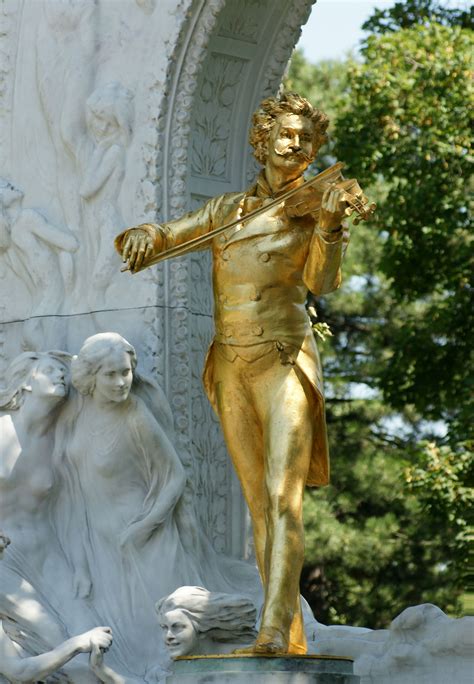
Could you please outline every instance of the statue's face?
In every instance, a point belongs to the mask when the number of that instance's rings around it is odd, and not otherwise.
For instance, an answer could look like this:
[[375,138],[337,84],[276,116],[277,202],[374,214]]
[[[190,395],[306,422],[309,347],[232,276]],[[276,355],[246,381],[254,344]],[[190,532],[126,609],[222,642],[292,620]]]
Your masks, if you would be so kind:
[[95,381],[95,386],[93,392],[93,397],[101,403],[121,403],[127,399],[132,385],[133,377],[130,355],[124,351],[116,351],[107,357],[104,361],[96,374]]
[[303,173],[314,158],[315,154],[313,139],[313,125],[310,119],[301,115],[291,114],[283,114],[278,117],[269,135],[268,144],[267,164],[287,172],[290,178],[296,178]]
[[65,367],[60,361],[53,358],[44,357],[40,359],[30,377],[30,386],[32,394],[39,396],[47,396],[63,399],[68,395],[67,372]]
[[164,641],[170,655],[173,658],[180,656],[192,654],[196,652],[198,644],[198,636],[192,622],[185,612],[179,609],[166,612],[160,616],[160,625],[162,629]]

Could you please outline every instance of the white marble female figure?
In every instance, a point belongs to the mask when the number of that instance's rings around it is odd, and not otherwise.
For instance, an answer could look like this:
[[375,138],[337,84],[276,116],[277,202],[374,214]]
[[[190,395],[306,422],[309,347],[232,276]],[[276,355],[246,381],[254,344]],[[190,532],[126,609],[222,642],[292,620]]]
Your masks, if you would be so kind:
[[156,608],[165,643],[171,658],[188,655],[229,653],[238,646],[250,643],[256,636],[256,608],[250,600],[243,596],[209,591],[199,586],[184,586],[157,602]]
[[162,426],[138,394],[147,395],[145,383],[135,376],[136,356],[133,347],[117,333],[103,333],[88,338],[72,362],[72,382],[80,394],[72,398],[58,427],[55,463],[63,478],[56,516],[58,533],[75,575],[76,595],[87,597],[102,622],[110,624],[114,631],[114,647],[111,653],[128,666],[129,671],[146,679],[146,673],[165,656],[156,636],[156,618],[153,608],[156,597],[167,594],[190,577],[198,577],[191,558],[181,543],[174,512],[185,485],[184,469]]
[[118,200],[125,173],[126,150],[132,134],[133,104],[133,93],[116,82],[112,82],[94,91],[86,102],[86,123],[93,149],[85,169],[80,190],[81,197],[93,207],[94,225],[89,225],[89,231],[96,226],[98,230],[88,237],[95,241],[98,248],[91,281],[96,295],[105,293],[115,273],[114,263],[110,256],[110,243],[117,226],[123,223],[118,204]]
[[[70,355],[64,352],[26,352],[14,359],[5,373],[6,384],[0,390],[0,518],[3,529],[15,538],[15,543],[0,564],[0,635],[0,672],[16,681],[31,681],[35,672],[39,679],[45,671],[52,671],[78,653],[89,650],[87,634],[68,640],[72,633],[92,627],[97,621],[77,602],[72,600],[71,583],[66,562],[55,537],[49,518],[51,505],[54,498],[54,473],[52,465],[54,427],[68,394]],[[86,662],[80,659],[67,668],[70,674],[74,673],[73,681],[83,683],[96,681]],[[2,533],[0,558],[8,543],[7,535]],[[88,633],[99,637],[103,630]]]
[[[41,644],[41,637],[35,639],[31,634],[24,634],[22,624],[3,612],[4,601],[12,603],[18,598],[19,585],[9,582],[11,575],[5,579],[2,575],[0,607],[0,682],[4,681],[3,677],[12,682],[25,682],[42,681],[49,675],[56,674],[55,681],[74,682],[78,684],[90,684],[98,680],[106,684],[132,684],[131,680],[126,680],[104,663],[104,653],[109,649],[112,642],[112,635],[110,627],[96,627],[62,641],[52,648],[48,648],[48,644]],[[27,609],[31,612],[33,618],[32,622],[38,622],[38,613],[42,608],[32,597],[31,593],[23,599],[28,603]],[[10,543],[10,539],[0,530],[0,561],[3,566],[4,553]],[[83,653],[90,653],[88,667],[82,663],[69,663],[72,659]],[[24,649],[18,641],[19,633],[26,638]],[[63,672],[57,673],[60,668],[65,668]],[[8,634],[13,631],[13,639]]]
[[10,596],[10,608],[26,629],[31,615],[46,645],[54,645],[64,638],[64,632],[58,626],[58,621],[50,616],[55,613],[52,605],[65,581],[61,573],[61,558],[59,547],[53,543],[53,533],[49,520],[49,509],[54,482],[52,460],[54,425],[68,393],[67,368],[70,356],[62,352],[26,352],[15,359],[6,370],[6,385],[0,389],[0,518],[4,532],[15,539],[15,545],[6,561],[1,564],[2,585],[7,583],[6,574],[15,574],[22,579],[18,584],[19,589]]
[[[60,313],[64,307],[65,298],[72,290],[74,283],[74,268],[73,253],[78,249],[78,242],[68,228],[56,226],[36,209],[23,207],[23,191],[4,178],[0,178],[0,280],[2,276],[1,270],[6,269],[17,276],[16,286],[20,288],[20,294],[11,291],[2,293],[2,299],[11,316],[15,314],[23,317],[34,316],[23,323],[23,349],[35,349],[47,346],[60,340],[64,323],[61,319],[44,321],[43,315]],[[21,304],[21,289],[25,287],[25,304]]]
[[119,198],[125,174],[127,149],[132,135],[133,111],[133,93],[116,81],[98,87],[88,96],[86,102],[78,100],[77,90],[71,91],[65,101],[61,118],[61,129],[64,142],[76,159],[80,178],[79,193],[82,199],[83,220],[85,225],[84,239],[83,265],[90,275],[89,304],[104,304],[107,290],[114,278],[115,265],[110,256],[110,245],[117,227],[123,224],[119,203]]

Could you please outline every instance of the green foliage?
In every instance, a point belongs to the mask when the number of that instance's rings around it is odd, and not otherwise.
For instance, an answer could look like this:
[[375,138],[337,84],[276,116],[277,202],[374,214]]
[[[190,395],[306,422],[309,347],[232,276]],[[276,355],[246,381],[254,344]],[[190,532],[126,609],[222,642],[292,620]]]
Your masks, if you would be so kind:
[[348,65],[353,63],[350,57],[344,60],[324,60],[315,65],[307,61],[301,51],[297,49],[293,55],[285,81],[285,89],[301,93],[315,106],[321,109],[333,120],[340,114],[344,99],[344,93],[348,85]]
[[374,34],[381,34],[411,27],[418,24],[425,25],[434,21],[449,26],[459,26],[465,28],[473,28],[474,11],[472,7],[465,9],[452,9],[445,7],[443,3],[432,0],[404,0],[404,2],[396,2],[393,7],[386,9],[375,9],[371,17],[363,24],[362,28]]
[[[302,94],[316,107],[324,111],[332,122],[343,111],[345,103],[344,94],[348,86],[348,80],[349,76],[348,65],[353,63],[351,56],[344,60],[324,60],[315,65],[307,61],[300,50],[295,50],[284,82],[286,90],[298,92]],[[315,174],[331,165],[334,161],[332,152],[334,145],[334,138],[330,127],[328,143],[320,151],[318,158],[309,170]]]
[[368,37],[360,63],[350,59],[311,66],[296,52],[285,86],[303,94],[332,117],[331,143],[317,163],[320,169],[336,157],[347,163],[347,176],[355,176],[379,208],[373,221],[355,228],[344,266],[344,284],[339,291],[312,303],[318,313],[315,329],[324,364],[333,483],[326,489],[308,491],[305,502],[307,545],[302,590],[322,622],[383,627],[408,605],[431,601],[454,616],[462,611],[469,498],[473,457],[464,443],[472,429],[470,340],[472,335],[472,240],[467,219],[467,179],[472,158],[469,146],[469,102],[473,98],[469,77],[472,34],[445,16],[443,24],[409,20],[410,29],[396,31],[402,21],[391,16],[392,28],[372,27],[380,36]]
[[435,531],[441,529],[446,536],[445,543],[451,549],[446,562],[453,567],[453,574],[458,575],[459,584],[468,576],[468,560],[470,536],[474,509],[474,463],[472,445],[462,444],[454,451],[450,447],[428,442],[420,445],[421,452],[417,464],[411,466],[406,470],[405,477],[410,491],[416,494],[423,511],[429,518]]
[[[337,155],[348,162],[349,171],[367,185],[382,177],[386,187],[386,198],[380,206],[374,226],[385,240],[380,266],[391,285],[396,302],[389,326],[380,331],[380,344],[391,350],[379,379],[380,386],[394,407],[401,408],[409,402],[430,419],[441,419],[451,424],[453,437],[458,438],[469,426],[471,388],[462,379],[471,365],[470,331],[474,323],[471,278],[474,263],[467,202],[468,189],[466,185],[473,159],[470,148],[470,108],[474,103],[470,69],[474,44],[472,32],[435,23],[369,39],[363,53],[365,62],[350,67],[350,105],[337,120]],[[354,140],[362,140],[363,144],[354,146]]]

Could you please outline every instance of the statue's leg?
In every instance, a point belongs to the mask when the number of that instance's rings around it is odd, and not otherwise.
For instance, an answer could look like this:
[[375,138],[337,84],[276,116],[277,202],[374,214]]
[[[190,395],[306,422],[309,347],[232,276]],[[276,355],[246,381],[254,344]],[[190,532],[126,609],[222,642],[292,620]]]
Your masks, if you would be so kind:
[[303,374],[295,366],[276,364],[261,376],[260,387],[266,387],[267,393],[260,392],[260,410],[262,414],[265,458],[265,515],[267,535],[265,554],[266,598],[258,642],[262,652],[285,651],[296,653],[306,653],[306,647],[299,595],[299,582],[304,556],[304,532],[302,514],[302,501],[312,451],[313,435],[313,391]]
[[251,361],[245,361],[237,357],[232,361],[216,355],[213,375],[218,411],[228,449],[239,477],[252,519],[257,560],[265,591],[264,610],[260,630],[255,645],[242,651],[262,653],[281,652],[306,653],[306,644],[299,597],[299,580],[303,562],[304,536],[302,517],[302,499],[312,450],[313,432],[312,416],[313,392],[304,376],[293,365],[281,363],[279,353],[274,350],[264,356]]
[[255,550],[258,567],[265,588],[265,575],[264,558],[266,535],[263,502],[263,492],[264,470],[262,429],[253,405],[245,379],[245,371],[251,364],[239,358],[229,361],[216,353],[213,373],[218,413],[227,447],[237,474],[252,518]]

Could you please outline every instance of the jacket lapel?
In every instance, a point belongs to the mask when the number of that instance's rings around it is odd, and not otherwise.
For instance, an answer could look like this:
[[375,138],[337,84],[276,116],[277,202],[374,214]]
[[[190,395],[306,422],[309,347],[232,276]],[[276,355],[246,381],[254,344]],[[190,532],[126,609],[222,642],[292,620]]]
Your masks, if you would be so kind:
[[[288,225],[281,225],[281,221],[272,220],[272,216],[282,211],[278,204],[270,210],[271,214],[268,217],[264,214],[247,223],[240,224],[229,230],[224,233],[225,240],[224,249],[229,245],[241,240],[274,234],[277,232],[282,232],[288,229]],[[279,196],[273,196],[267,182],[263,170],[257,180],[256,185],[251,188],[240,198],[236,198],[233,202],[235,209],[227,218],[229,221],[241,216],[244,220],[246,215],[268,203],[269,203]],[[304,183],[304,179],[301,177],[284,188],[277,194],[283,194],[287,191]],[[276,228],[277,223],[280,225]]]

